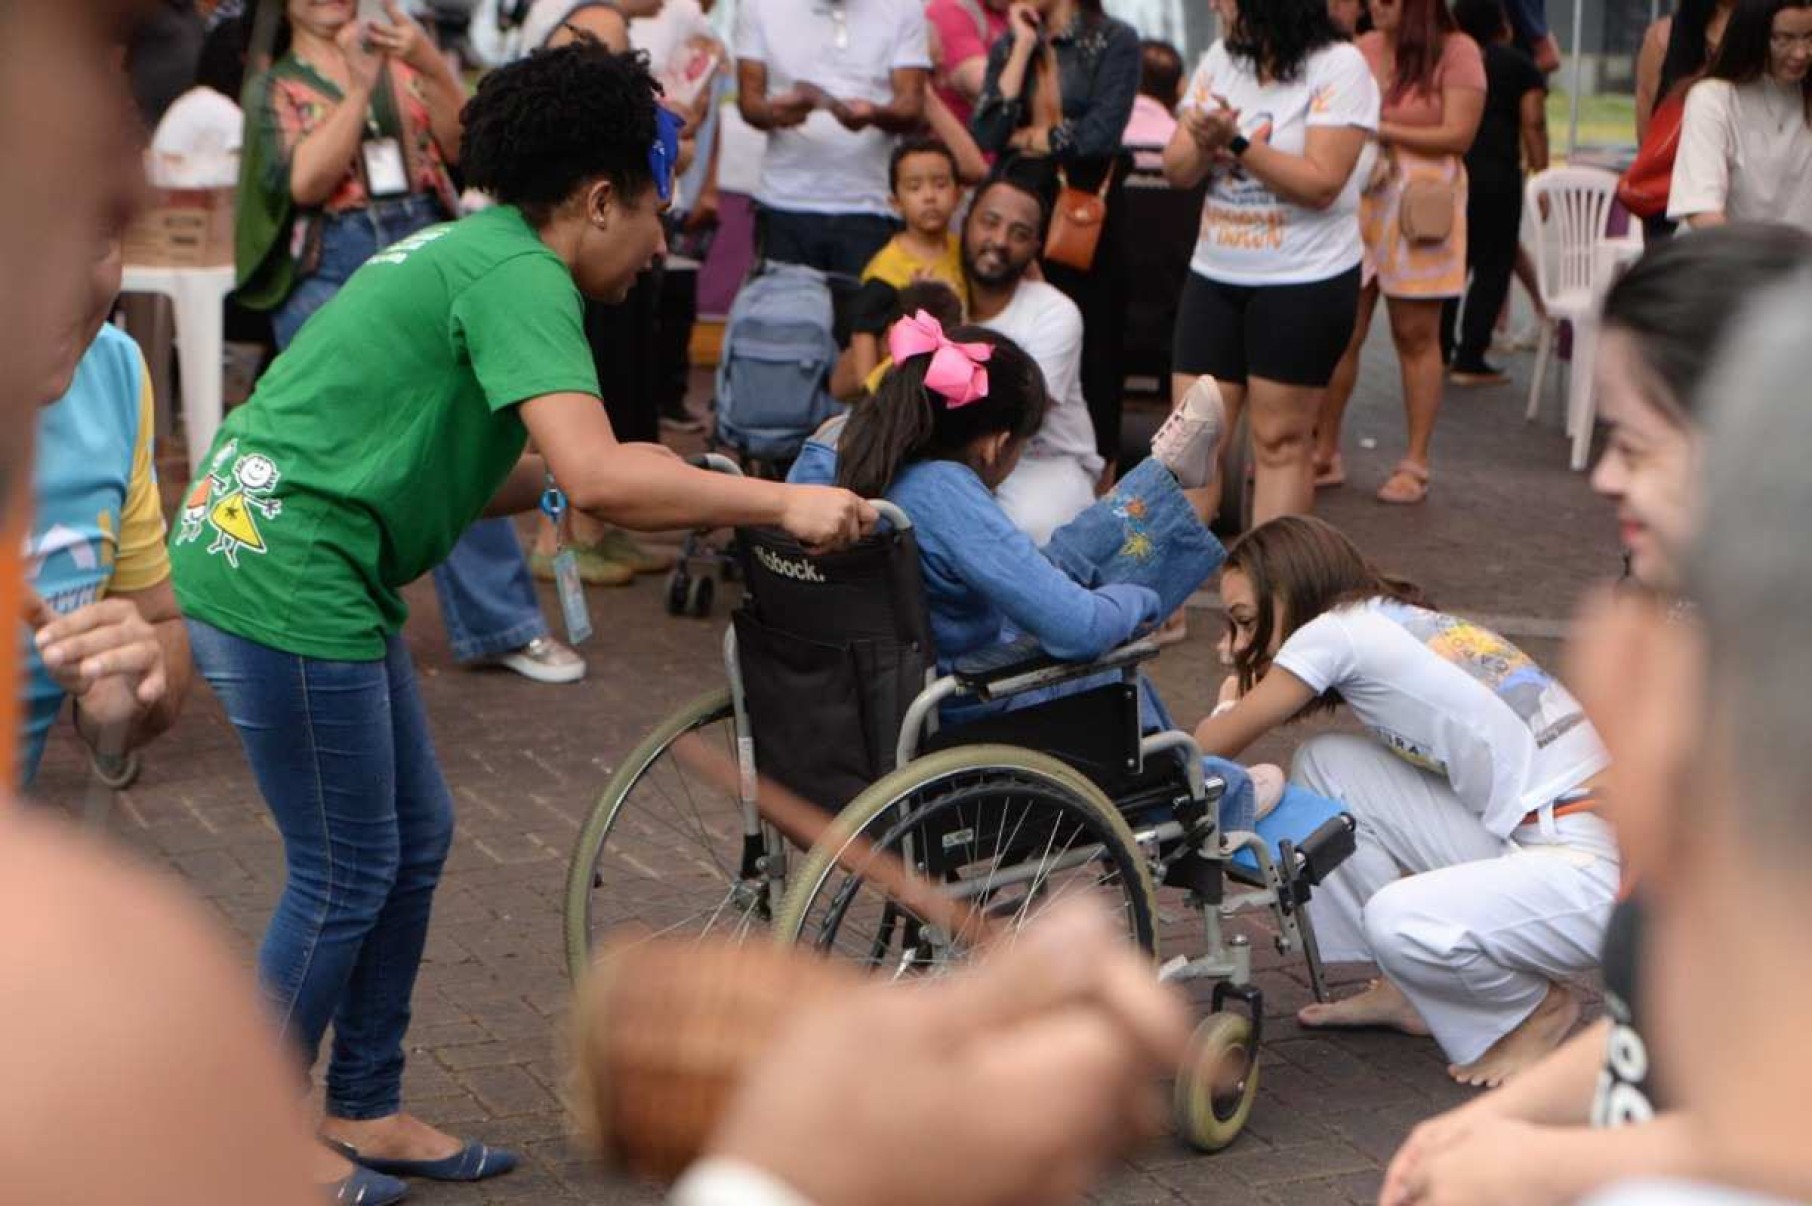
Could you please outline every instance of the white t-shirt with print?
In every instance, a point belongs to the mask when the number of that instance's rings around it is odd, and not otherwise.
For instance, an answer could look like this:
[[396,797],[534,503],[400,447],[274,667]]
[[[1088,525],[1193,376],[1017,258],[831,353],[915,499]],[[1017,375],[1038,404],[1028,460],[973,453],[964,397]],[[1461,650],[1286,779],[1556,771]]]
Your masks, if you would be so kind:
[[[1364,252],[1358,218],[1362,178],[1355,171],[1333,205],[1318,211],[1278,198],[1268,187],[1236,165],[1212,172],[1191,269],[1214,280],[1243,285],[1301,284],[1330,279],[1362,263]],[[1261,83],[1250,60],[1229,53],[1224,42],[1216,42],[1204,55],[1193,76],[1181,108],[1217,109],[1220,98],[1240,113],[1240,132],[1254,142],[1265,141],[1282,152],[1302,156],[1310,127],[1354,127],[1375,132],[1379,121],[1380,93],[1363,55],[1350,43],[1331,44],[1310,54],[1292,81]]]
[[[777,95],[802,82],[815,84],[836,98],[886,104],[893,98],[892,71],[930,68],[925,18],[920,0],[743,0],[737,20],[734,53],[738,60],[758,61],[766,65],[768,95]],[[798,212],[892,214],[887,172],[894,136],[872,127],[851,133],[821,108],[799,126],[769,132],[757,200],[776,209]]]
[[1504,638],[1463,619],[1389,600],[1377,599],[1326,612],[1297,631],[1284,643],[1273,661],[1316,692],[1337,691],[1355,715],[1383,744],[1409,762],[1446,778],[1458,797],[1479,815],[1486,829],[1505,838],[1532,812],[1586,781],[1608,764],[1607,754],[1579,704],[1560,683]]

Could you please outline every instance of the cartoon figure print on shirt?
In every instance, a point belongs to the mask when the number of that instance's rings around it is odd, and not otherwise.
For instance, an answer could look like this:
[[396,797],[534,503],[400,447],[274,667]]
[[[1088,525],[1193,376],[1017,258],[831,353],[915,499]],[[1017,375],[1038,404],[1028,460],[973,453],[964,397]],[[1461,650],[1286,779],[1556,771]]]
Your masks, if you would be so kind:
[[238,440],[231,440],[214,457],[207,475],[199,481],[183,504],[176,544],[187,544],[199,539],[209,527],[215,535],[206,551],[222,556],[235,570],[240,566],[239,553],[243,550],[263,555],[269,548],[257,519],[274,520],[282,513],[282,501],[269,497],[281,478],[281,472],[272,459],[256,452],[238,456]]

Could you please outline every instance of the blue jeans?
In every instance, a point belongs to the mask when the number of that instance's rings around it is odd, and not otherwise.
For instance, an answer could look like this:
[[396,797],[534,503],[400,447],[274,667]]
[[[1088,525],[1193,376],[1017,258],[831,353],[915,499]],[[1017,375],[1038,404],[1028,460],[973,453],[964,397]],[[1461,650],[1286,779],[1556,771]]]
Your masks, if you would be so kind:
[[[516,650],[550,633],[512,523],[505,518],[481,520],[469,529],[433,575],[454,657],[464,664]],[[318,270],[303,279],[272,316],[279,349],[288,347],[311,315],[328,303],[354,272],[379,250],[426,227],[447,220],[437,198],[416,196],[325,219]]]
[[439,769],[411,663],[401,637],[392,637],[381,662],[335,662],[289,655],[193,620],[188,625],[194,658],[235,727],[284,843],[287,881],[258,953],[260,979],[284,1035],[300,1049],[305,1066],[312,1067],[330,1021],[336,1033],[327,1076],[326,1113],[345,1119],[382,1118],[399,1112],[411,998],[426,939],[432,899],[451,845],[454,821],[451,796]]
[[[1160,596],[1159,616],[1172,615],[1222,564],[1227,556],[1222,545],[1197,515],[1169,470],[1150,458],[1133,469],[1106,495],[1055,532],[1041,550],[1045,557],[1077,583],[1091,589],[1113,582],[1145,586]],[[1014,695],[1005,709],[1015,710],[1118,680],[1112,673]],[[1168,711],[1148,680],[1140,676],[1141,722],[1147,732],[1174,727]],[[967,702],[943,705],[942,716],[956,724],[997,707]],[[1002,637],[1010,642],[1020,635],[1009,626]]]

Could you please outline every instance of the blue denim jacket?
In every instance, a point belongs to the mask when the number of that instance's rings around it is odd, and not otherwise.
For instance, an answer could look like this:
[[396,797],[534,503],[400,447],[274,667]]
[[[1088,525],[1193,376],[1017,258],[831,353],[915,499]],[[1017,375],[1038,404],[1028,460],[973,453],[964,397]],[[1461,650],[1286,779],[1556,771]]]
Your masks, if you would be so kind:
[[[1049,39],[1058,65],[1063,120],[1048,135],[1053,159],[1066,167],[1079,160],[1106,160],[1118,155],[1141,77],[1139,35],[1131,26],[1114,18],[1091,19],[1080,13],[1069,26]],[[1028,123],[1036,57],[1019,98],[1007,100],[1000,94],[999,79],[1012,47],[1011,33],[997,40],[989,54],[983,88],[971,121],[971,130],[981,150],[997,154],[1005,150],[1014,131]]]

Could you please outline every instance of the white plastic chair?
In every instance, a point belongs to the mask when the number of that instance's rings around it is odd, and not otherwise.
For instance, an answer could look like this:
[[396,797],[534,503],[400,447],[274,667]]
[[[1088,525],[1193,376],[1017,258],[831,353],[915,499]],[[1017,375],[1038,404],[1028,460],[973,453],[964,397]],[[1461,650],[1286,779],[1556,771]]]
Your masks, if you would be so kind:
[[[1606,228],[1618,181],[1617,175],[1602,169],[1586,167],[1558,167],[1538,173],[1527,181],[1525,207],[1532,220],[1535,235],[1534,262],[1538,290],[1548,318],[1541,326],[1526,419],[1532,422],[1538,415],[1556,330],[1561,320],[1571,321],[1575,333],[1569,378],[1566,431],[1572,439],[1572,469],[1584,469],[1589,453],[1595,410],[1591,379],[1599,303],[1620,254],[1607,255]],[[1633,246],[1640,248],[1639,232]]]
[[191,472],[195,471],[212,443],[223,416],[223,305],[236,280],[232,265],[213,267],[155,267],[129,264],[124,267],[122,293],[160,294],[173,299],[176,331],[176,348],[182,376],[182,408]]

